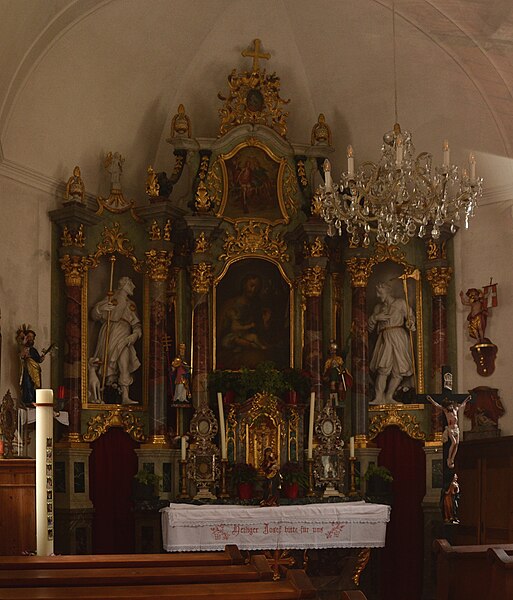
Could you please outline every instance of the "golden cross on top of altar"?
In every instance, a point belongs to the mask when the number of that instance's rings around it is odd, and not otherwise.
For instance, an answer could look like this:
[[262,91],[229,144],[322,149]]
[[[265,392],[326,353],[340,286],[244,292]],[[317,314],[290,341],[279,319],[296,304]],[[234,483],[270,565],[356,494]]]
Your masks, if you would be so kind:
[[261,39],[253,39],[253,48],[248,48],[241,52],[242,57],[249,57],[253,58],[253,62],[252,69],[253,72],[259,71],[259,59],[269,60],[271,56],[270,53],[260,53],[261,47]]

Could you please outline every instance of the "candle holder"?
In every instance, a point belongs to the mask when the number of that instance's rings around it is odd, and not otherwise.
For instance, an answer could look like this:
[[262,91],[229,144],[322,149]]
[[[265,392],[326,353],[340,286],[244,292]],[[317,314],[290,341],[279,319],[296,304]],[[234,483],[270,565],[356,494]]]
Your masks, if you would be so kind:
[[180,468],[180,493],[178,497],[180,499],[191,499],[187,491],[187,481],[186,468],[187,460],[179,460]]
[[220,499],[228,499],[230,496],[227,490],[226,485],[226,474],[228,463],[228,459],[221,459],[221,475],[220,488],[221,488],[219,496]]
[[313,458],[307,458],[306,463],[307,461],[308,479],[308,490],[306,495],[307,497],[311,497],[315,496],[314,486],[313,469]]
[[356,460],[356,456],[349,456],[350,476],[350,484],[349,497],[356,497],[359,495],[356,489],[356,478],[355,474]]

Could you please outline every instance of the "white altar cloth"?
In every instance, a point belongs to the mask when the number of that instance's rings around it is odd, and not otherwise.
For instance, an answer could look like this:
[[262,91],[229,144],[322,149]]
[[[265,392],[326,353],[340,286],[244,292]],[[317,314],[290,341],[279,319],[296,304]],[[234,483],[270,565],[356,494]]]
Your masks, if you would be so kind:
[[223,550],[226,544],[236,544],[240,550],[381,547],[385,545],[386,525],[390,517],[389,505],[371,504],[363,502],[348,502],[270,507],[252,507],[232,505],[213,505],[197,506],[185,504],[173,504],[161,510],[163,546],[166,551],[208,551]]

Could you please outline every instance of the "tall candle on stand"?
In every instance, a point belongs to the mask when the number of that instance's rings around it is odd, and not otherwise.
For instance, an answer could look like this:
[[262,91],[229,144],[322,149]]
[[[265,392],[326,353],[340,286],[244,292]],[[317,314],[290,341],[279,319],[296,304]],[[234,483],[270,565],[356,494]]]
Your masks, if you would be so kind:
[[181,438],[181,460],[184,461],[186,460],[186,438],[187,437],[183,436]]
[[308,459],[313,459],[313,433],[314,423],[315,401],[315,393],[313,392],[311,393],[310,402],[309,427],[308,436],[308,446],[307,455]]
[[217,396],[218,400],[219,418],[220,433],[221,449],[221,459],[226,461],[227,457],[226,436],[224,415],[223,400],[222,393],[218,392]]
[[350,458],[354,458],[355,456],[355,443],[354,436],[351,436],[350,439]]
[[54,550],[53,533],[54,529],[53,514],[53,503],[47,503],[48,491],[53,492],[53,438],[53,390],[37,389],[36,394],[36,531],[37,553],[40,557],[52,555]]

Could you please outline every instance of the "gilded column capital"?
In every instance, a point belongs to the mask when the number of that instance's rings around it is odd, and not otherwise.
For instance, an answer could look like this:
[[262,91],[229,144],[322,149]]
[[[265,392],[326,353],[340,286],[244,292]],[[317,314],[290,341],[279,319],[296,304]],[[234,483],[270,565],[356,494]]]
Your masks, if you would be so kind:
[[347,269],[351,277],[351,287],[366,287],[375,262],[372,258],[352,257],[346,261]]
[[59,261],[64,274],[66,286],[78,287],[82,285],[84,274],[88,264],[88,259],[82,256],[65,254]]
[[453,269],[448,266],[446,267],[432,267],[426,271],[426,278],[429,282],[431,286],[433,296],[443,296],[447,295],[447,289],[452,277]]
[[172,252],[167,250],[158,250],[152,249],[145,252],[146,258],[146,270],[151,280],[156,281],[165,281],[168,275],[168,271],[172,258]]
[[191,284],[193,292],[201,294],[208,294],[211,288],[213,279],[213,267],[211,263],[202,262],[201,263],[194,265],[189,268],[191,275]]
[[326,270],[319,266],[312,266],[314,267],[309,267],[303,270],[301,278],[305,297],[317,297],[321,295],[326,274]]

